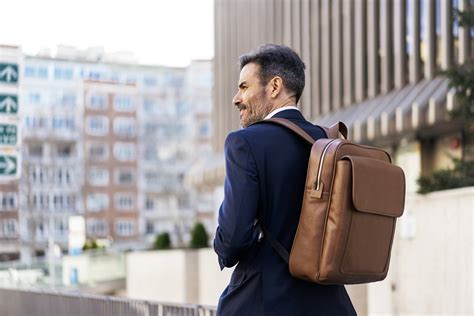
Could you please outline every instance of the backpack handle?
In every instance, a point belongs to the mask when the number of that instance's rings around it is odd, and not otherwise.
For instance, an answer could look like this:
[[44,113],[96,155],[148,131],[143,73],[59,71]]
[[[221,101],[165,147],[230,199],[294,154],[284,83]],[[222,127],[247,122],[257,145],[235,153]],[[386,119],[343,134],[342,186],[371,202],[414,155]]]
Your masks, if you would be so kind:
[[339,121],[335,123],[328,128],[326,127],[321,127],[327,132],[325,133],[329,136],[327,137],[333,139],[340,138],[347,139],[348,131],[347,127],[343,122]]

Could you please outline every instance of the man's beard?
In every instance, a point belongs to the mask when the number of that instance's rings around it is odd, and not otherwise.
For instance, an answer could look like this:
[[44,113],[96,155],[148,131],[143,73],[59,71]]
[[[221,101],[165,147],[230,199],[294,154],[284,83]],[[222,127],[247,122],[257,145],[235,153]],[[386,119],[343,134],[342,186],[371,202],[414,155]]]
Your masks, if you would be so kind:
[[268,114],[270,109],[272,105],[266,104],[265,99],[263,94],[256,105],[255,103],[253,107],[246,104],[239,104],[238,109],[241,110],[241,109],[245,111],[245,115],[241,115],[240,120],[240,124],[243,129],[254,123],[263,120]]

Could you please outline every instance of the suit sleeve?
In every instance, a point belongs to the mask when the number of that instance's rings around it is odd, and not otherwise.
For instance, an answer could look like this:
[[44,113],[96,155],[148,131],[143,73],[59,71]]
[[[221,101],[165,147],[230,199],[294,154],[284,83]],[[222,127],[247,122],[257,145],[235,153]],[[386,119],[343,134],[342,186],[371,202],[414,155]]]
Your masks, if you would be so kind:
[[219,210],[218,221],[218,226],[214,242],[214,248],[219,258],[219,264],[221,268],[234,266],[241,258],[256,239],[256,231],[254,225],[257,214],[259,195],[258,175],[256,163],[250,148],[244,137],[237,132],[229,134],[225,142],[226,176],[224,186],[224,199]]

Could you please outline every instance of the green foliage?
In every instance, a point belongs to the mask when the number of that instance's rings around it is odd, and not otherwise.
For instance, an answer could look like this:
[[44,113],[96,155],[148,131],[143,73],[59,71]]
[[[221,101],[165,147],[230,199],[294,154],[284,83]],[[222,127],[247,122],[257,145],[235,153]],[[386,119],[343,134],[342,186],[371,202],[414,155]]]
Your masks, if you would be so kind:
[[[463,12],[464,11],[460,11],[457,9],[454,10],[454,19],[456,19],[461,27],[469,27],[474,25],[474,10],[472,7],[467,10]],[[472,0],[471,2],[471,6],[474,4]]]
[[190,247],[195,249],[208,247],[208,235],[204,226],[202,223],[196,223],[192,230],[191,236]]
[[434,172],[430,175],[426,177],[420,177],[418,180],[419,188],[418,193],[424,194],[429,192],[450,189],[470,186],[474,186],[474,161],[463,161],[459,159],[453,159],[454,164],[454,168],[450,169],[440,170]]
[[101,248],[98,245],[96,240],[94,239],[87,239],[82,249],[85,251],[88,250]]
[[[452,118],[460,120],[463,124],[463,136],[464,150],[462,159],[452,159],[454,167],[450,169],[435,171],[431,175],[419,178],[418,183],[419,187],[418,192],[423,194],[434,191],[470,186],[474,186],[474,87],[474,62],[472,59],[467,61],[462,65],[449,69],[443,73],[449,78],[449,87],[456,89],[456,106],[454,110],[450,112]],[[454,18],[458,20],[460,26],[469,27],[474,25],[474,11],[471,7],[468,11],[462,12],[454,10]]]
[[153,245],[153,249],[158,250],[170,249],[171,247],[171,243],[169,233],[165,232],[157,235]]

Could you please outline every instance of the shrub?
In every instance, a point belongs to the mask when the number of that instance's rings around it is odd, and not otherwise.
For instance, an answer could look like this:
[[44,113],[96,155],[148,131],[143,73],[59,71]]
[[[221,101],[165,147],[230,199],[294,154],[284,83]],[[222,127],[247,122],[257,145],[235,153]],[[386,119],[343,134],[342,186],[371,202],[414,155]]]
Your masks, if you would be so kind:
[[190,247],[195,249],[200,248],[204,248],[208,247],[208,235],[204,226],[202,223],[196,223],[192,230],[191,235]]
[[457,159],[453,159],[454,164],[454,168],[450,169],[440,170],[433,172],[431,175],[419,178],[418,181],[419,186],[418,193],[424,194],[429,192],[450,189],[470,186],[474,186],[474,161],[464,161]]
[[85,250],[98,249],[99,247],[96,240],[94,239],[87,239],[82,249],[85,251]]
[[170,237],[168,232],[164,232],[157,235],[153,245],[153,249],[158,250],[169,249],[171,248],[171,244]]

